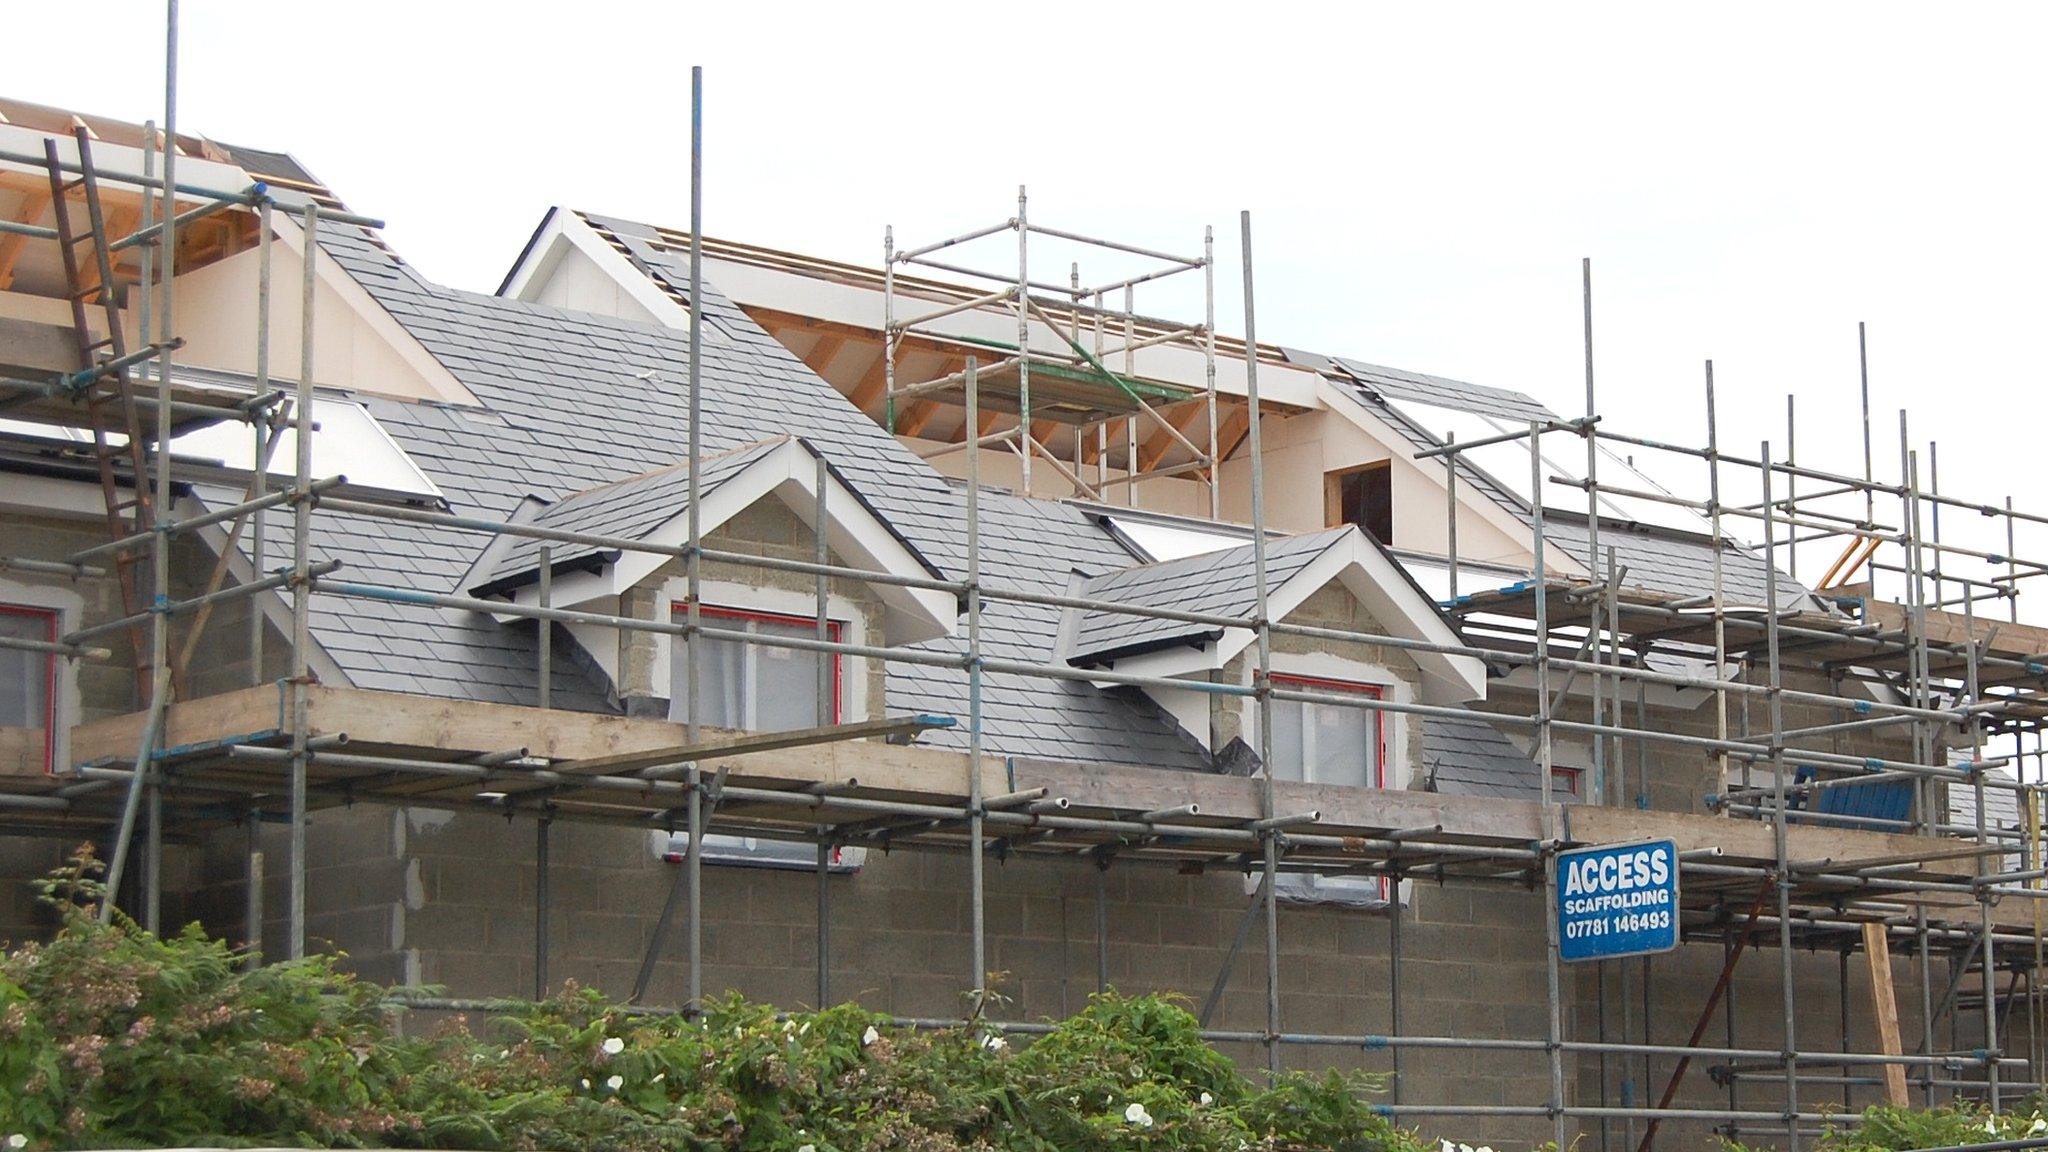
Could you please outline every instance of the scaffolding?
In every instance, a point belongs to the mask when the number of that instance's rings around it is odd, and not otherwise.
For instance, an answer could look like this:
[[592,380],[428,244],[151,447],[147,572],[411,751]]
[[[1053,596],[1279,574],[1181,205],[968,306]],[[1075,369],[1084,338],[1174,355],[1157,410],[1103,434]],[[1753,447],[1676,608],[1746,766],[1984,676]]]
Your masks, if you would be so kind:
[[[110,892],[135,891],[145,927],[159,927],[164,834],[281,818],[287,829],[286,956],[306,951],[307,813],[356,801],[450,806],[532,821],[537,839],[535,991],[548,989],[549,828],[559,820],[688,831],[684,862],[636,983],[642,993],[680,914],[689,1012],[703,1001],[703,838],[716,830],[817,845],[818,999],[828,1001],[831,849],[873,844],[967,855],[974,1016],[988,1003],[984,861],[1000,852],[1114,867],[1243,870],[1260,881],[1203,1016],[1208,1039],[1256,1047],[1274,1072],[1301,1046],[1393,1054],[1393,1116],[1544,1119],[1564,1148],[1578,1126],[1648,1148],[1659,1121],[1701,1121],[1731,1135],[1770,1134],[1794,1150],[1822,1124],[1850,1122],[1811,1095],[1907,1073],[1928,1102],[1968,1095],[1996,1107],[2041,1081],[2041,704],[2048,654],[1978,630],[1974,604],[2016,595],[2047,564],[1941,539],[1941,508],[2038,525],[2048,518],[1924,490],[1902,420],[1900,481],[1878,481],[1871,466],[1867,393],[1862,476],[1813,469],[1762,444],[1753,458],[1721,451],[1708,365],[1705,449],[1605,431],[1595,409],[1591,264],[1585,271],[1586,415],[1503,434],[1529,450],[1530,578],[1452,599],[1469,635],[1449,644],[1271,619],[1250,215],[1241,217],[1254,611],[1240,617],[1013,588],[983,573],[979,508],[988,376],[1018,413],[1024,470],[1035,455],[1096,500],[1105,495],[1036,442],[1030,387],[1063,360],[1032,348],[1033,316],[1064,336],[1072,372],[1133,401],[1124,422],[1159,418],[1140,389],[1080,343],[1082,328],[1120,319],[1125,357],[1137,350],[1127,284],[1069,290],[1063,312],[1034,298],[1023,246],[1035,227],[1023,215],[966,238],[1016,231],[1017,280],[979,302],[1014,306],[1019,342],[948,380],[890,387],[890,406],[957,388],[967,433],[965,570],[957,575],[893,576],[834,563],[822,540],[808,562],[707,548],[700,519],[702,72],[693,70],[688,541],[676,547],[347,496],[312,468],[315,264],[322,227],[379,227],[310,198],[176,184],[176,147],[165,148],[151,216],[119,242],[93,221],[97,249],[141,246],[141,343],[154,362],[155,419],[132,425],[150,444],[124,475],[135,495],[124,530],[61,561],[7,559],[7,568],[63,577],[101,577],[118,558],[148,556],[147,609],[43,641],[0,642],[70,660],[108,659],[102,636],[143,628],[148,691],[132,758],[73,767],[56,787],[0,792],[7,830],[29,834],[111,826]],[[966,717],[914,716],[756,736],[701,729],[694,661],[682,689],[691,721],[683,744],[616,757],[553,759],[525,747],[406,746],[373,723],[351,732],[313,721],[333,700],[311,673],[309,617],[317,597],[448,608],[554,623],[742,643],[946,669],[967,682]],[[1471,719],[1469,709],[1289,686],[1272,675],[1280,636],[1474,658],[1533,677],[1533,712],[1483,716],[1532,739],[1542,796],[1531,827],[1406,821],[1402,793],[1362,794],[1328,810],[1296,806],[1269,769],[1249,781],[1150,774],[1097,788],[1052,766],[1019,780],[984,745],[984,677],[996,673],[1236,696],[1258,710],[1260,763],[1272,765],[1273,706],[1288,701],[1425,717]],[[1298,872],[1533,890],[1545,899],[1546,1028],[1542,1038],[1415,1033],[1401,1027],[1401,901],[1387,912],[1393,1026],[1387,1034],[1331,1034],[1293,1024],[1281,991],[1279,877]],[[1652,744],[1713,756],[1729,826],[1769,832],[1750,856],[1705,845],[1682,852],[1684,939],[1726,949],[1722,983],[1687,1044],[1651,1042],[1647,1019],[1654,960],[1617,961],[1600,973],[1596,1038],[1569,1029],[1555,915],[1558,854],[1601,808],[1624,808],[1647,787]],[[679,622],[553,607],[545,582],[534,605],[424,591],[311,559],[315,515],[404,521],[459,533],[652,554],[681,563],[689,590]],[[261,221],[256,384],[248,395],[193,401],[174,378],[173,291],[178,195]],[[1251,683],[1195,682],[989,655],[982,620],[992,602],[1081,609],[1254,632]],[[171,627],[236,598],[289,599],[290,676],[266,687],[258,658],[245,698],[277,720],[196,740],[171,739],[179,659]],[[1801,1030],[1793,956],[1800,947],[1850,954],[1871,944],[1914,957],[1923,998],[1918,1052],[1851,1052]],[[1713,522],[1714,586],[1690,597],[1658,596],[1627,586],[1613,546],[1601,551],[1603,493],[1690,506]],[[890,583],[957,596],[967,641],[959,652],[835,639],[825,613],[832,578]],[[240,502],[182,518],[170,514],[176,471],[167,442],[185,412],[251,426],[258,461]],[[743,565],[816,579],[816,636],[770,635],[718,627],[699,614],[704,563]],[[1402,1090],[1402,1059],[1446,1049],[1526,1053],[1548,1076],[1544,1099],[1502,1105],[1420,1100]],[[889,747],[935,768],[921,791],[746,757],[916,733],[964,726],[966,754]],[[1777,571],[1817,544],[1843,549],[1826,585],[1862,569],[1894,576],[1906,600],[1896,622],[1781,604]],[[290,390],[274,387],[269,364],[272,229],[289,219],[304,235],[300,363]],[[231,553],[246,526],[256,560],[250,580],[171,597],[171,541],[221,524]],[[1746,948],[1778,948],[1782,1044],[1737,1046],[1732,973]],[[1597,473],[1601,440],[1704,463],[1708,501],[1602,483]],[[1866,859],[1799,858],[1794,847],[1805,830],[1844,821],[1924,836],[1923,850]],[[1264,1028],[1207,1027],[1240,948],[1254,931],[1264,936]],[[1721,526],[1729,517],[1760,525],[1766,587],[1763,607],[1732,602],[1723,589]],[[1561,485],[1585,490],[1589,576],[1555,566],[1543,491]],[[1903,822],[1828,815],[1808,801],[1827,789],[1907,781],[1917,805]],[[1713,693],[1716,735],[1664,731],[1643,723],[1643,691],[1656,685]],[[1576,812],[1552,792],[1556,735],[1591,739],[1599,806]],[[1171,334],[1203,348],[1211,445],[1191,450],[1217,507],[1214,318]],[[37,418],[91,426],[79,396],[48,380],[4,382]],[[1482,477],[1463,457],[1481,444],[1449,442],[1419,456],[1446,459],[1455,591],[1457,485]],[[1826,747],[1844,734],[1907,729],[1913,754],[1883,758]],[[1711,1060],[1726,1106],[1673,1105],[1691,1059]],[[1557,435],[1585,440],[1586,476],[1549,476],[1540,446]],[[1671,1064],[1664,1096],[1606,1101],[1610,1060],[1626,1085],[1650,1085],[1653,1060]],[[1787,668],[1887,688],[1853,695],[1787,685]],[[1981,1045],[1937,1044],[1936,1019],[1978,1015]],[[2025,815],[2017,835],[1989,825],[1987,795],[2010,792]],[[249,933],[260,939],[263,851],[251,835]],[[1574,1097],[1568,1060],[1601,1063],[1599,1102]],[[297,434],[289,483],[270,480],[264,466],[286,428]],[[172,3],[164,138],[176,134],[176,3]],[[1724,469],[1755,476],[1758,502],[1724,503]],[[1949,823],[1942,789],[1975,795],[1974,821]],[[2004,1051],[2013,1005],[2025,1003],[2027,1054]],[[132,366],[96,350],[78,371],[98,381]],[[536,712],[550,705],[552,650],[540,644]],[[1213,303],[1213,251],[1197,259],[1142,252],[1202,273]],[[1590,720],[1563,714],[1574,680],[1590,684]],[[1608,975],[1618,976],[1622,1036],[1608,1037]],[[270,511],[290,513],[289,546],[264,541]],[[1710,659],[1708,675],[1659,668],[1667,654]],[[1986,579],[1941,568],[1943,556],[2000,568]],[[890,255],[887,267],[928,260],[951,241]],[[1794,727],[1784,713],[1793,704],[1838,718]],[[1717,1005],[1726,1016],[1726,1043],[1701,1044]],[[1779,1084],[1779,1098],[1743,1104],[1741,1087]],[[890,342],[936,315],[897,320],[891,294]],[[1951,965],[1946,994],[1933,994],[1935,956]],[[1100,297],[1121,286],[1125,310],[1105,312]],[[1994,734],[2013,738],[2011,756],[1987,754]],[[1027,1036],[1045,1026],[1014,1020],[1000,1028]],[[122,882],[139,850],[140,880]],[[245,642],[260,657],[260,621]]]
[[[884,426],[893,434],[918,435],[939,407],[965,408],[966,366],[920,380],[903,380],[898,357],[906,342],[922,341],[978,361],[982,401],[962,424],[959,442],[925,452],[928,459],[974,447],[1007,447],[1017,455],[1022,492],[1031,495],[1034,460],[1053,471],[1077,497],[1104,502],[1120,487],[1125,504],[1136,505],[1141,481],[1195,475],[1205,485],[1209,516],[1220,516],[1219,464],[1232,446],[1219,444],[1213,229],[1205,229],[1200,256],[1160,251],[1029,222],[1027,190],[1019,187],[1015,216],[947,239],[898,250],[893,227],[885,230],[883,288]],[[1079,261],[1071,263],[1066,286],[1031,279],[1031,239],[1034,235],[1141,262],[1140,271],[1099,284],[1083,284]],[[1137,310],[1136,289],[1199,271],[1203,283],[1203,320],[1183,323],[1147,317]],[[1155,349],[1199,354],[1204,384],[1199,392],[1139,373],[1138,354]],[[1015,273],[961,263],[953,250],[1008,232],[1016,235]],[[971,294],[933,280],[908,280],[898,268],[925,268],[1002,287]],[[979,334],[958,325],[966,318],[1014,317],[1014,343]],[[1048,440],[1060,425],[1071,428],[1071,456],[1064,461]],[[997,432],[989,428],[1005,412],[1017,423]],[[1199,417],[1205,445],[1187,434]],[[898,421],[913,407],[919,410],[911,424]]]

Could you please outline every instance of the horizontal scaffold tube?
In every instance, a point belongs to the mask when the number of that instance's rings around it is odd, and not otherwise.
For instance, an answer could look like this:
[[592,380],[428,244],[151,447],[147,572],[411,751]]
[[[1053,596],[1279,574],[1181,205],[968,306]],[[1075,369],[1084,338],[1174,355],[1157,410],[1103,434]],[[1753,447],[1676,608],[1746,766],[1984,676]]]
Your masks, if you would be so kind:
[[[521,524],[345,498],[322,498],[321,511],[441,526],[454,530],[546,540],[686,559],[691,550],[685,545],[656,545],[640,539]],[[1228,628],[1256,629],[1256,622],[1249,618],[993,586],[985,582],[978,588],[983,599],[1103,612]],[[947,592],[964,598],[966,581],[888,574],[844,565],[699,549],[701,559],[758,567],[766,570],[860,580],[892,586]],[[1533,665],[1540,659],[1535,653],[1519,653],[1466,644],[1448,644],[1359,631],[1274,621],[1268,625],[1273,634],[1362,643],[1405,650],[1460,656],[1507,664]],[[1773,694],[1770,686],[1714,677],[1702,677],[1551,656],[1551,667],[1596,673],[1609,678],[1705,691],[1723,690],[1762,698]],[[1779,688],[1781,699],[1867,714],[1880,713],[1955,725],[1967,723],[1970,710],[1921,708],[1884,701],[1852,700],[1823,693]],[[994,439],[1009,439],[1016,429],[994,434]],[[1709,615],[1684,615],[1705,624]],[[1833,634],[1815,631],[1813,635],[1834,638]]]
[[[982,659],[984,671],[1075,681],[1197,691],[1211,695],[1255,697],[1263,693],[1278,699],[1374,711],[1469,720],[1478,715],[1499,724],[1534,729],[1540,722],[1535,718],[1476,712],[1456,707],[1387,700],[1352,693],[1318,692],[1149,676],[1022,661]],[[689,625],[565,609],[548,608],[448,594],[321,579],[312,581],[315,592],[392,603],[437,607],[680,636],[691,634]],[[694,631],[708,637],[758,645],[965,670],[970,658],[910,648],[877,646],[698,626]],[[1551,719],[1548,723],[1555,730],[1624,737],[1746,755],[1771,756],[1774,749],[1765,745],[1657,730]],[[1787,749],[1803,761],[1871,770],[1900,770],[1942,779],[1965,779],[1970,774],[1954,769],[1811,749]]]

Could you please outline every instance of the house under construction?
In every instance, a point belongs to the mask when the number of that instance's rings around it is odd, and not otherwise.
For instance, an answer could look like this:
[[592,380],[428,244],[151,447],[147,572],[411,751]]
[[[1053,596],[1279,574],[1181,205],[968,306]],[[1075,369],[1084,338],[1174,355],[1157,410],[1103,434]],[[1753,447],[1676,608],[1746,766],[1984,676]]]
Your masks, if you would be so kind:
[[[2048,629],[2026,623],[2020,593],[2048,564],[2017,555],[2048,514],[1941,493],[1905,422],[1878,447],[1865,391],[1863,459],[1845,464],[1719,441],[1710,365],[1695,443],[1638,438],[1599,422],[1588,268],[1584,407],[1563,415],[1526,395],[1256,341],[1250,224],[1165,252],[1057,228],[1021,193],[964,236],[890,232],[867,267],[704,237],[695,186],[680,229],[555,208],[491,296],[429,284],[290,155],[84,114],[0,100],[0,808],[6,937],[43,931],[27,884],[85,840],[101,845],[123,908],[150,927],[194,921],[276,959],[332,948],[427,1011],[582,985],[679,1011],[728,989],[793,1007],[853,999],[916,1024],[980,1015],[1025,1038],[1099,989],[1182,992],[1217,1045],[1251,1066],[1387,1072],[1384,1106],[1404,1123],[1495,1141],[1639,1147],[1721,1133],[1795,1148],[1834,1113],[1877,1101],[2014,1100],[2042,1080],[2040,745]],[[1557,912],[1581,882],[1578,848],[1672,842],[1672,950],[1582,961]],[[1243,337],[1222,336],[1213,303],[1219,268],[1244,278]],[[1198,317],[1150,314],[1160,281],[1207,303]]]

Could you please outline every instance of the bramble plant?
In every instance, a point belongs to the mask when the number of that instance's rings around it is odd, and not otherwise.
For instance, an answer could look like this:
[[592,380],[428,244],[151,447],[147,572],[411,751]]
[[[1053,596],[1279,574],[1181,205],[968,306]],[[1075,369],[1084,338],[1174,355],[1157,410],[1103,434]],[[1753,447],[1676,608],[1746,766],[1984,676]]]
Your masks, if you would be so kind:
[[545,1003],[513,1004],[473,1029],[461,1019],[423,1036],[399,1035],[387,991],[338,971],[330,957],[248,968],[240,954],[194,928],[160,939],[121,917],[102,927],[95,914],[106,894],[87,850],[40,886],[62,923],[49,943],[21,945],[0,958],[0,1149],[248,1144],[488,1149],[853,1151],[874,1148],[1008,1152],[1136,1148],[1226,1152],[1331,1148],[1351,1152],[1436,1152],[1370,1107],[1370,1077],[1292,1075],[1257,1086],[1202,1040],[1196,1019],[1168,997],[1097,995],[1083,1011],[1026,1044],[983,1022],[953,1029],[903,1029],[853,1004],[789,1015],[732,996],[691,1017],[637,1015],[573,986]]

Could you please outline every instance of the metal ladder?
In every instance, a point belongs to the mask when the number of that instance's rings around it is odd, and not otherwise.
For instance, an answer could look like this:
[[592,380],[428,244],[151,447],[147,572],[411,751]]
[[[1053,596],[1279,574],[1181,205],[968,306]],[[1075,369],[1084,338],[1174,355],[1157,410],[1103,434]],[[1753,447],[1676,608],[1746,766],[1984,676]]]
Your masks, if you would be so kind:
[[[69,381],[73,397],[84,405],[105,504],[109,534],[116,541],[153,530],[156,511],[148,482],[148,430],[144,427],[136,383],[131,374],[100,192],[91,155],[90,134],[82,126],[74,131],[79,172],[75,179],[66,179],[55,139],[45,139],[53,212],[80,365]],[[130,547],[112,554],[127,616],[143,612],[141,581],[136,569],[146,552]],[[145,630],[138,625],[130,629],[139,676],[146,674]],[[87,228],[78,229],[71,195],[82,191]],[[100,308],[107,335],[95,336],[90,323],[90,307]],[[123,463],[130,480],[125,492],[119,479]]]

